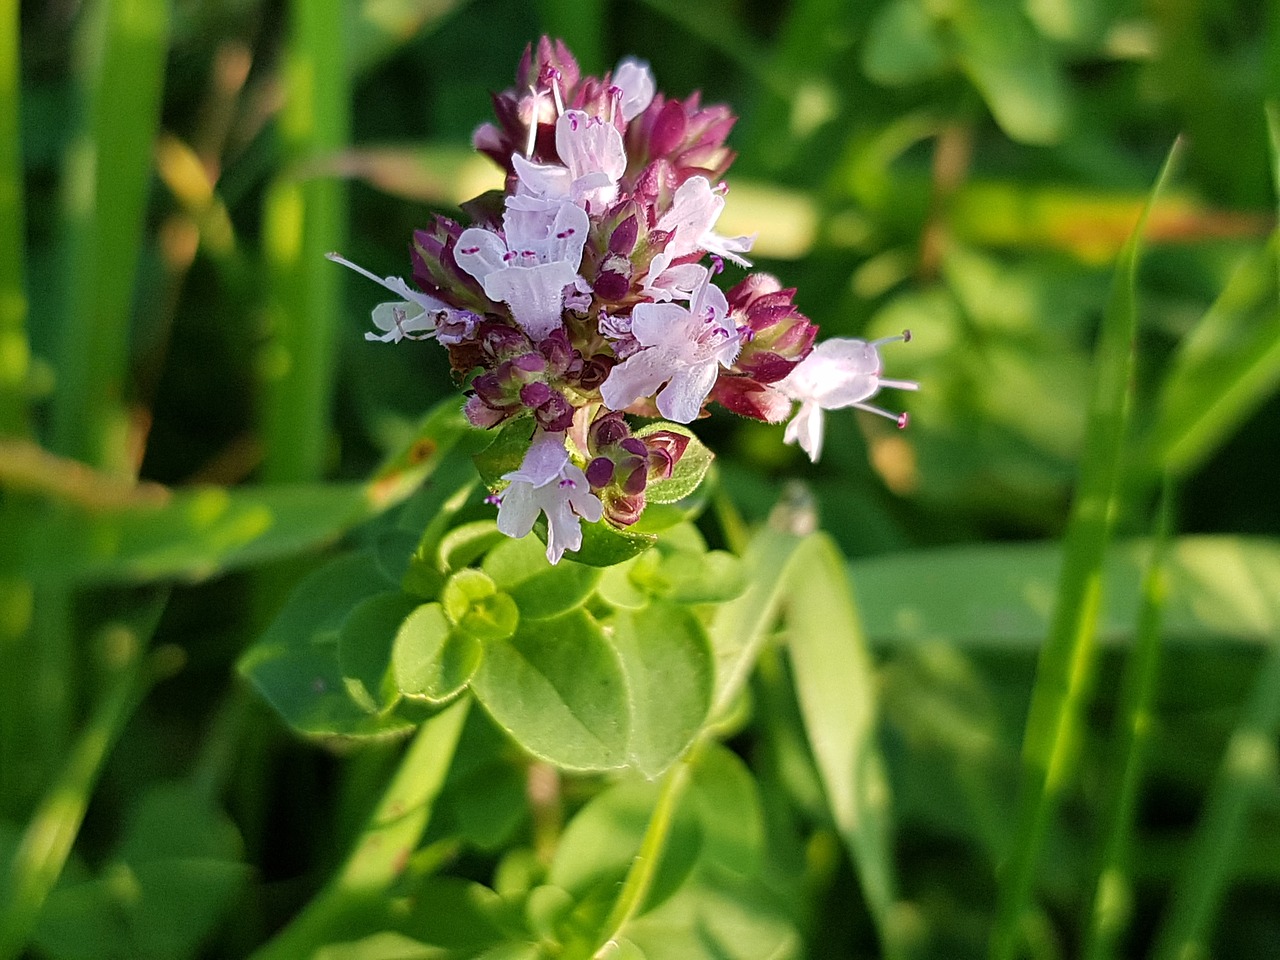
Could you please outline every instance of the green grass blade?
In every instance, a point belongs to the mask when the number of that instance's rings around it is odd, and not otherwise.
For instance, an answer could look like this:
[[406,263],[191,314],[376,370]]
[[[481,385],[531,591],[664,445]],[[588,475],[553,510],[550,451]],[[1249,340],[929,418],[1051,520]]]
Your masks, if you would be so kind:
[[279,118],[287,167],[268,190],[264,212],[264,241],[271,287],[268,311],[272,339],[261,360],[265,389],[263,423],[265,446],[263,477],[275,483],[314,480],[324,474],[329,450],[332,383],[336,339],[341,325],[341,270],[323,258],[326,252],[341,248],[346,222],[346,188],[342,181],[318,175],[313,167],[348,144],[350,123],[350,91],[341,0],[300,0],[290,5],[292,34],[284,70],[285,108]]
[[51,414],[51,446],[56,451],[114,473],[130,475],[134,469],[127,456],[128,415],[125,402],[129,367],[129,338],[135,277],[144,239],[144,220],[160,106],[169,28],[169,7],[166,0],[102,0],[100,8],[85,15],[87,57],[95,64],[85,70],[88,124],[71,149],[65,184],[69,240],[65,273],[71,279]]
[[[959,648],[998,649],[1017,654],[1036,651],[1043,642],[1050,622],[1055,585],[1060,578],[1062,555],[1058,543],[985,544],[926,549],[853,561],[848,567],[858,590],[864,626],[874,646],[892,649],[942,642]],[[1270,647],[1277,626],[1269,609],[1271,585],[1280,582],[1280,543],[1271,538],[1212,535],[1180,536],[1171,543],[1165,566],[1170,585],[1162,619],[1165,646],[1212,648],[1223,646]],[[1104,561],[1102,591],[1108,600],[1098,627],[1103,642],[1128,643],[1141,607],[1141,581],[1150,547],[1145,540],[1112,544]]]
[[23,170],[19,120],[20,89],[19,52],[19,5],[16,0],[6,0],[0,13],[0,415],[0,437],[25,435],[27,428],[27,399],[30,350],[26,332],[27,302],[24,280],[25,223]]
[[1096,359],[1096,377],[1086,422],[1085,446],[1064,545],[1064,560],[1051,629],[1041,653],[1024,737],[1016,838],[1009,861],[1003,865],[991,952],[992,960],[1013,960],[1019,951],[1023,917],[1029,905],[1043,842],[1063,790],[1080,733],[1081,714],[1088,695],[1093,670],[1103,560],[1110,533],[1110,518],[1119,481],[1127,421],[1137,319],[1135,286],[1140,239],[1149,209],[1170,175],[1177,152],[1175,144],[1160,173],[1145,211],[1121,254],[1101,330]]
[[[1225,290],[1181,346],[1162,389],[1159,418],[1152,432],[1154,467],[1170,470],[1179,477],[1188,475],[1209,458],[1280,384],[1280,231],[1276,231],[1265,248],[1248,258],[1236,271]],[[1270,140],[1273,188],[1280,199],[1280,104],[1267,103],[1266,116]]]
[[20,955],[33,930],[47,896],[54,887],[70,853],[95,786],[107,757],[147,688],[145,648],[164,607],[163,596],[139,607],[129,621],[108,624],[112,648],[108,653],[118,661],[112,664],[112,679],[84,730],[80,733],[59,774],[31,818],[4,877],[0,878],[0,960],[9,960]]
[[1106,960],[1116,956],[1117,942],[1129,923],[1132,910],[1132,884],[1126,861],[1130,850],[1134,818],[1145,767],[1161,647],[1161,620],[1168,589],[1166,562],[1171,537],[1174,493],[1171,480],[1166,476],[1162,495],[1157,529],[1142,588],[1142,606],[1134,644],[1127,661],[1121,700],[1119,727],[1115,742],[1115,761],[1110,776],[1113,787],[1105,821],[1107,833],[1094,889],[1092,912],[1085,932],[1085,960]]
[[893,861],[893,826],[886,766],[878,742],[878,718],[875,673],[841,555],[829,538],[819,535],[804,540],[793,553],[786,574],[788,602],[785,614],[789,651],[800,709],[833,820],[855,867],[869,911],[877,928],[886,958],[903,956],[902,927],[893,920],[898,894]]
[[1263,664],[1241,722],[1232,735],[1191,844],[1190,853],[1182,858],[1183,868],[1162,923],[1153,955],[1157,960],[1206,960],[1211,956],[1209,940],[1215,915],[1240,860],[1240,847],[1249,814],[1258,795],[1277,778],[1276,737],[1280,730],[1280,635],[1276,636],[1274,645]]
[[402,873],[427,826],[436,799],[444,783],[470,704],[470,698],[462,698],[423,724],[406,752],[397,772],[340,871],[331,882],[280,934],[253,954],[253,960],[271,960],[310,956],[319,948],[338,938],[350,939],[354,928],[372,918],[375,922],[384,919],[388,889]]

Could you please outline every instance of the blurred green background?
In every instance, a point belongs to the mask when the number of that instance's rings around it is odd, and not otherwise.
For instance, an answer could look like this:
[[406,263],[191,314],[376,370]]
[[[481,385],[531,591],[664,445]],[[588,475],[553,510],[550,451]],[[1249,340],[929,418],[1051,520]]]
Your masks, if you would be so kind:
[[[1280,955],[1280,780],[1276,768],[1280,583],[1280,453],[1280,338],[1274,170],[1265,103],[1280,99],[1280,15],[1273,4],[1216,0],[793,0],[605,2],[601,0],[3,1],[0,61],[0,849],[8,855],[43,797],[60,796],[71,861],[36,922],[11,905],[8,930],[35,929],[34,956],[243,956],[297,909],[344,850],[385,775],[393,747],[337,756],[293,740],[238,681],[233,665],[322,547],[373,513],[360,482],[410,438],[423,411],[456,390],[436,344],[364,342],[379,290],[322,259],[333,248],[380,274],[408,275],[411,230],[495,184],[494,170],[468,143],[528,41],[563,36],[591,74],[630,54],[649,61],[661,91],[730,103],[740,116],[723,234],[757,232],[756,267],[776,274],[827,336],[883,336],[910,327],[913,342],[887,348],[888,375],[920,380],[921,392],[881,398],[911,411],[909,430],[847,411],[831,415],[823,461],[814,467],[773,428],[716,412],[697,429],[718,456],[720,488],[749,524],[764,520],[787,479],[802,479],[848,559],[875,651],[899,828],[897,858],[920,957],[985,956],[998,862],[1007,854],[1020,739],[1082,445],[1099,327],[1122,246],[1176,137],[1186,137],[1179,168],[1151,212],[1136,290],[1138,343],[1116,537],[1149,535],[1161,476],[1176,486],[1175,551],[1185,595],[1173,594],[1132,862],[1133,910],[1118,956],[1269,958]],[[1078,747],[1079,771],[1047,843],[1034,956],[1079,956],[1122,653],[1133,633],[1140,552],[1117,559],[1098,687]],[[814,957],[873,956],[853,874],[823,842],[808,759],[760,728],[737,744],[796,809],[813,880],[806,944]],[[144,933],[64,892],[90,876],[119,880],[133,853],[171,844],[213,865]],[[1193,918],[1202,952],[1175,952],[1177,917]],[[1217,795],[1225,759],[1249,768],[1244,786]],[[762,724],[795,709],[786,704],[761,707]],[[1246,730],[1249,762],[1227,748]]]

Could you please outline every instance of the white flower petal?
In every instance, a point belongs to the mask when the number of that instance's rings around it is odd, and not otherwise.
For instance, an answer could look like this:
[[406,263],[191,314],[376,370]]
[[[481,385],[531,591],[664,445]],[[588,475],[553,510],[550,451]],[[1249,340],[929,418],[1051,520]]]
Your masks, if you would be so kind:
[[610,410],[623,410],[639,399],[649,396],[671,376],[670,366],[662,361],[666,359],[658,349],[645,349],[636,353],[612,369],[600,388],[603,402]]
[[511,266],[487,275],[484,284],[485,293],[492,299],[507,303],[517,324],[537,342],[563,326],[563,293],[565,286],[573,282],[577,271],[565,261],[527,267]]
[[541,509],[536,496],[534,486],[524,481],[513,481],[503,494],[498,510],[497,525],[502,534],[518,539],[528,535],[531,531]]
[[620,90],[621,97],[619,106],[624,120],[630,121],[647,109],[655,95],[655,81],[647,63],[629,57],[621,60],[612,75],[612,84]]
[[688,366],[675,373],[668,384],[658,395],[656,399],[659,411],[668,419],[678,423],[689,423],[696,419],[718,376],[718,365],[714,363],[706,363],[695,366]]
[[455,260],[461,268],[482,284],[488,276],[506,266],[504,259],[508,251],[506,242],[494,232],[480,228],[471,227],[463,231],[459,236],[454,249]]

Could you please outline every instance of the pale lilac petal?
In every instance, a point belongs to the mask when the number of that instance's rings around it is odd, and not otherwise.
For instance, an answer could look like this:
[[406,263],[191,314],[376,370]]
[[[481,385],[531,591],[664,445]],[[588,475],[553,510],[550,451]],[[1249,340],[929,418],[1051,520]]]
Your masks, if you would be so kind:
[[673,303],[641,303],[634,307],[631,314],[631,332],[638,341],[646,346],[663,345],[674,342],[678,338],[686,338],[690,320],[690,313],[685,308]]
[[576,278],[576,269],[564,261],[527,267],[511,266],[490,274],[484,280],[485,293],[492,299],[507,303],[514,319],[533,339],[540,340],[563,326],[563,289]]
[[730,237],[726,237],[707,231],[700,236],[700,246],[708,252],[722,257],[743,267],[748,267],[752,265],[750,261],[740,255],[750,250],[757,235]]
[[643,291],[655,301],[690,300],[706,274],[706,268],[693,263],[668,266],[673,258],[671,254],[665,250],[652,258],[643,286]]
[[663,362],[666,358],[655,348],[640,351],[613,368],[601,386],[601,396],[604,404],[612,410],[623,410],[639,399],[649,396],[665,381],[671,376],[670,366]]
[[675,232],[666,249],[674,258],[697,251],[699,238],[711,229],[724,206],[724,198],[713,191],[710,182],[704,177],[696,176],[688,179],[678,188],[672,199],[672,205],[658,221],[657,229]]
[[613,124],[579,110],[568,110],[557,120],[556,131],[557,152],[573,177],[575,198],[594,203],[610,203],[616,195],[616,184],[626,170],[626,154],[621,134]]
[[406,302],[389,302],[377,305],[372,312],[372,321],[377,328],[385,332],[382,336],[369,332],[365,334],[366,340],[386,342],[398,342],[405,337],[416,333],[421,335],[416,339],[424,339],[435,333],[435,313],[429,313],[417,304]]
[[517,180],[517,193],[536,197],[569,199],[571,193],[572,177],[568,169],[559,165],[534,163],[517,154],[512,154],[512,161]]
[[497,526],[503,534],[518,539],[528,535],[531,531],[541,509],[532,485],[523,481],[514,481],[504,492],[498,509]]
[[795,416],[787,425],[784,432],[784,442],[789,444],[798,442],[801,447],[809,456],[812,462],[817,462],[821,454],[823,442],[824,418],[823,408],[814,402],[807,402],[802,404]]
[[689,423],[696,419],[718,376],[716,363],[705,363],[700,365],[685,367],[674,374],[668,384],[656,397],[657,407],[666,418],[678,423]]
[[455,259],[459,266],[479,282],[483,284],[490,275],[506,266],[507,244],[495,233],[486,229],[472,227],[465,230],[460,234],[454,249]]
[[569,455],[565,443],[565,436],[563,432],[538,432],[526,453],[518,470],[504,475],[502,478],[513,481],[523,481],[537,487],[542,487],[559,478],[561,472],[569,462]]
[[837,338],[823,341],[778,384],[779,388],[795,399],[815,401],[827,409],[846,407],[875,395],[879,387],[877,376],[880,366],[880,359],[875,347],[863,340]]
[[655,81],[647,63],[628,57],[619,62],[612,76],[612,83],[621,93],[619,108],[624,120],[630,121],[647,109],[655,94]]

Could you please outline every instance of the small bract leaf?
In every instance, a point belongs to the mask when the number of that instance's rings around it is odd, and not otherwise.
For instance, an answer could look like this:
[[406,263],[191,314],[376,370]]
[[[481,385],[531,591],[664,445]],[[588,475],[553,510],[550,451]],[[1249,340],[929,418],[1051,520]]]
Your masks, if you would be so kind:
[[481,520],[460,525],[452,530],[442,538],[438,550],[439,565],[442,570],[449,572],[468,566],[486,554],[492,546],[502,541],[504,537],[493,520]]
[[496,593],[497,588],[492,578],[480,570],[465,568],[453,574],[446,583],[442,592],[441,601],[444,611],[450,622],[456,625],[466,616],[475,602],[480,601]]
[[511,421],[500,429],[490,445],[480,452],[474,455],[473,460],[483,482],[492,490],[497,490],[508,485],[502,478],[503,474],[518,470],[529,448],[535,425],[532,417],[522,417]]
[[694,762],[689,797],[699,815],[704,838],[704,858],[745,875],[754,875],[760,866],[765,844],[764,814],[758,787],[748,768],[736,754],[718,743],[710,742],[699,748]]
[[659,431],[677,433],[690,439],[670,478],[650,483],[644,491],[647,503],[662,504],[673,503],[692,494],[702,482],[715,456],[687,427],[676,424],[659,421],[645,425],[634,432],[639,439]]
[[371,713],[382,713],[394,705],[399,693],[391,669],[391,654],[396,635],[402,623],[417,604],[417,600],[398,591],[377,594],[362,601],[352,610],[340,629],[338,643],[339,662],[348,692],[359,705]]
[[527,751],[566,769],[593,770],[617,768],[626,765],[630,723],[626,685],[619,658],[594,619],[580,609],[549,620],[522,620],[514,637],[486,644],[482,662],[471,682],[471,689],[500,727]]
[[439,602],[420,605],[402,623],[396,635],[392,657],[394,676],[397,687],[404,696],[418,698],[431,703],[443,702],[455,696],[469,681],[479,664],[482,654],[481,644],[471,635],[452,629]]
[[536,537],[529,536],[519,540],[508,539],[498,545],[486,556],[482,568],[499,588],[511,596],[524,619],[544,619],[559,615],[583,604],[591,595],[600,579],[600,570],[564,558],[554,566],[547,560],[544,550]]

